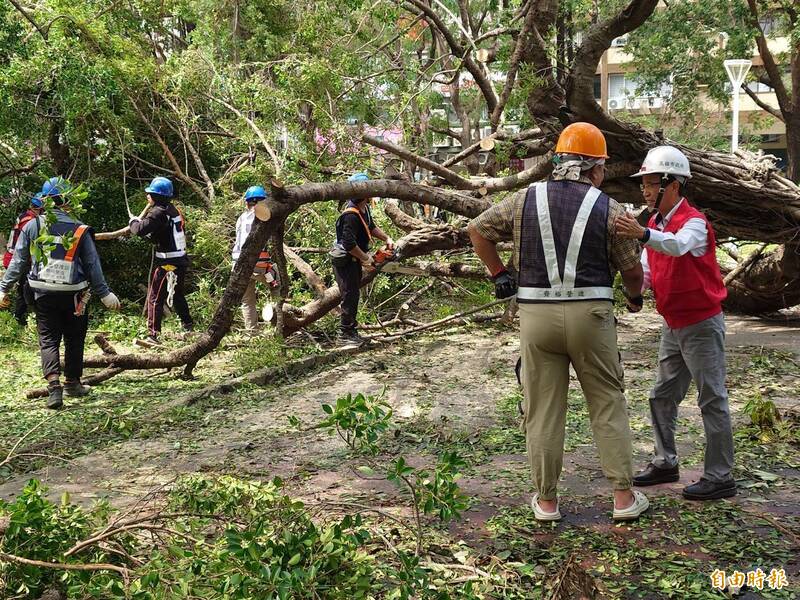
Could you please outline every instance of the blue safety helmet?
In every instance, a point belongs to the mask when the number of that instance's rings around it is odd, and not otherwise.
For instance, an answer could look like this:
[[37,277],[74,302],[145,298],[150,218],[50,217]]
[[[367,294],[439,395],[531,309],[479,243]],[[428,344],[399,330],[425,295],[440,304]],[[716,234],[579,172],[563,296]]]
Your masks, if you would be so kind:
[[41,192],[39,192],[34,195],[31,199],[30,203],[31,207],[36,208],[42,208],[44,204]]
[[62,177],[59,176],[48,179],[43,185],[40,194],[40,198],[47,197],[58,197],[63,195],[69,191],[69,183]]
[[348,181],[353,182],[369,181],[369,177],[366,173],[362,172],[358,172],[349,177]]
[[262,199],[266,199],[268,195],[264,187],[256,185],[255,186],[251,186],[246,190],[244,198],[247,203],[255,203]]
[[173,184],[167,177],[155,177],[147,188],[145,188],[145,192],[149,194],[156,194],[168,198],[173,197]]

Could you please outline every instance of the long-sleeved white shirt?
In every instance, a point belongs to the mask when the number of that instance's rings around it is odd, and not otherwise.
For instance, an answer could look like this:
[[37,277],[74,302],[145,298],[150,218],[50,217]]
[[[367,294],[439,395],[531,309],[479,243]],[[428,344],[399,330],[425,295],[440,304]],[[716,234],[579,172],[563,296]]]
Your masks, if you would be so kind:
[[254,209],[248,209],[240,215],[236,223],[236,237],[232,252],[232,257],[234,262],[239,258],[242,246],[243,246],[252,228],[255,217],[255,213]]
[[[698,218],[689,219],[677,233],[671,233],[663,231],[677,210],[686,199],[681,199],[665,217],[657,220],[655,228],[650,228],[650,237],[644,246],[671,256],[681,256],[689,252],[696,257],[704,255],[708,249],[708,233],[704,219]],[[644,278],[643,283],[643,291],[651,287],[651,274],[647,257],[647,252],[643,250],[641,258]]]

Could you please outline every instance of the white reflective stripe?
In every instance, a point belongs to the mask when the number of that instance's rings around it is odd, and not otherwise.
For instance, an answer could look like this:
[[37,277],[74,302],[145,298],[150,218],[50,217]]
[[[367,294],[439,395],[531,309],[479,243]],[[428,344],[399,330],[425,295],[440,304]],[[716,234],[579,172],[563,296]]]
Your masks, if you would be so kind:
[[156,257],[161,258],[169,258],[182,257],[187,253],[183,250],[167,252],[166,253],[160,252],[155,253]]
[[73,284],[64,284],[47,282],[29,278],[28,282],[31,288],[44,291],[79,291],[85,289],[90,285],[85,281]]
[[602,299],[613,300],[614,296],[613,289],[608,287],[591,287],[569,288],[561,287],[545,288],[519,287],[517,293],[517,300],[561,301],[579,300],[596,299]]
[[590,215],[601,192],[598,188],[591,187],[586,194],[579,209],[570,237],[565,260],[563,284],[565,288],[569,289],[574,287],[575,283],[577,264],[586,226]]
[[557,287],[561,285],[561,278],[559,274],[558,263],[550,217],[547,189],[547,182],[542,182],[536,185],[536,195],[537,211],[541,238],[548,275],[549,280],[552,287]]

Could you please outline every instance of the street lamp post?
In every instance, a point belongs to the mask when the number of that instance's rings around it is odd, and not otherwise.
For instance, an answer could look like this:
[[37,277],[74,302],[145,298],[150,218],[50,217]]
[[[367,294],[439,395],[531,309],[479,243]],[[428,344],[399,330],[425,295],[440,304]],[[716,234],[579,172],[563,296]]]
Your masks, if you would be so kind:
[[733,153],[738,149],[739,127],[739,100],[740,88],[753,62],[748,59],[732,59],[723,61],[727,74],[732,85],[733,104],[732,113],[732,123],[731,152]]

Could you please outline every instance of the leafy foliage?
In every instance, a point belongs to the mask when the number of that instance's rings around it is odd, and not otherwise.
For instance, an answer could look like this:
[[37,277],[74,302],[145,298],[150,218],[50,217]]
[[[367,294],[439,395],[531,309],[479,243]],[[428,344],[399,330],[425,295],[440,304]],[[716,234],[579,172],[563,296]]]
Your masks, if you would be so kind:
[[359,393],[354,396],[351,394],[338,398],[335,405],[322,404],[322,409],[329,416],[317,425],[321,428],[330,430],[335,429],[349,447],[355,451],[373,455],[379,454],[380,449],[378,442],[380,437],[389,428],[392,411],[391,407],[379,397],[367,396]]

